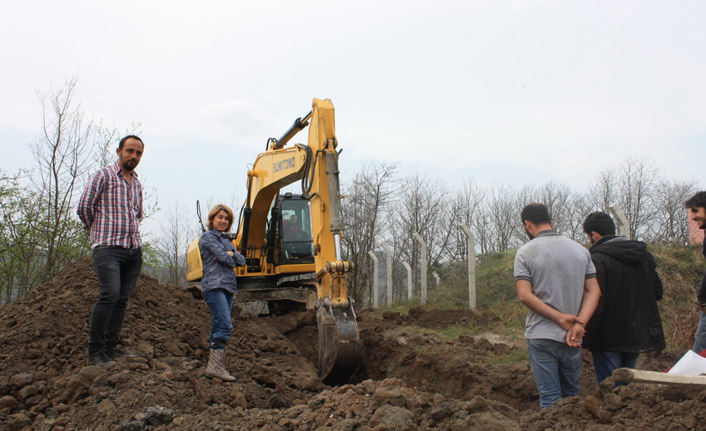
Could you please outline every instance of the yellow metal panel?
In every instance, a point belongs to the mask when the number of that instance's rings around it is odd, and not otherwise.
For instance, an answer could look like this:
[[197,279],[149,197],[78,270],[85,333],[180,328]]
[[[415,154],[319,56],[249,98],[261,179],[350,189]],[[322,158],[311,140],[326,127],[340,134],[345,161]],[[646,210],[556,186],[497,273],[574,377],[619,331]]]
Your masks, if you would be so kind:
[[275,268],[275,273],[277,274],[300,273],[315,272],[315,264],[290,264],[286,265],[280,265]]
[[203,276],[203,271],[202,260],[200,254],[199,244],[200,236],[188,244],[186,258],[186,277],[187,281],[192,282],[199,281]]

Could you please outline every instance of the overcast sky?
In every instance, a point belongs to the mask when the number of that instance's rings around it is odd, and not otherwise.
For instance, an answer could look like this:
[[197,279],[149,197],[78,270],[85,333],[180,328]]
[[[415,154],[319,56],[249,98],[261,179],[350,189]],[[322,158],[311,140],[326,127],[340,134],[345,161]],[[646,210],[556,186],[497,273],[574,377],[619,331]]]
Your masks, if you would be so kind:
[[[343,152],[341,161],[344,178],[369,160],[399,162],[404,172],[416,169],[457,185],[470,176],[481,184],[542,184],[550,180],[580,189],[601,170],[628,157],[650,157],[666,178],[697,181],[703,189],[706,152],[706,7],[705,1],[434,1],[298,1],[25,0],[1,2],[0,11],[0,151],[0,169],[10,171],[33,165],[29,145],[41,131],[41,109],[36,92],[60,88],[69,77],[78,76],[77,98],[89,116],[122,130],[139,121],[146,148],[138,173],[158,192],[161,206],[177,200],[191,207],[196,199],[232,201],[233,196],[244,197],[245,171],[270,137],[279,137],[296,118],[309,112],[312,98],[331,98],[336,109],[336,131]],[[306,141],[303,133],[295,141]]]

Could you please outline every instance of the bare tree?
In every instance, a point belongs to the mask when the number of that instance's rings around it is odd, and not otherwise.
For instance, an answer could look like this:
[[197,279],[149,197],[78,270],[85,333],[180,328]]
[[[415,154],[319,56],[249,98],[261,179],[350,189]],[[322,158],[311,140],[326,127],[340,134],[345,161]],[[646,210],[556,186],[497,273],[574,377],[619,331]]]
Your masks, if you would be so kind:
[[617,176],[615,171],[611,169],[605,169],[600,172],[597,177],[590,182],[588,193],[586,197],[589,207],[594,208],[593,211],[600,211],[607,212],[610,205],[616,202],[617,194]]
[[654,241],[666,242],[685,245],[689,243],[688,215],[683,203],[696,192],[696,184],[692,181],[664,180],[659,182],[656,187],[655,200],[656,215],[651,227],[651,236]]
[[658,170],[650,160],[627,157],[618,168],[618,192],[617,203],[625,213],[627,217],[632,238],[640,238],[647,230],[656,213],[653,198],[653,193],[655,185],[659,179]]
[[551,216],[554,230],[563,233],[572,230],[572,221],[569,207],[572,202],[572,192],[567,186],[554,183],[550,180],[539,189],[539,202],[543,203],[548,209]]
[[79,104],[73,101],[78,80],[74,77],[67,81],[62,88],[52,93],[39,95],[42,105],[43,121],[42,136],[33,146],[34,156],[38,166],[38,178],[35,183],[38,198],[36,204],[40,213],[39,232],[43,241],[45,264],[44,278],[48,279],[87,250],[82,226],[73,215],[73,205],[78,183],[91,164],[94,151],[94,129],[92,120],[86,118]]
[[177,286],[183,286],[186,282],[186,275],[185,258],[187,246],[197,235],[197,227],[189,220],[188,213],[184,205],[177,201],[170,205],[158,230],[157,237],[151,244],[156,253],[156,261],[151,265],[155,266],[149,269],[162,283]]
[[521,237],[520,232],[520,212],[525,203],[523,199],[515,192],[510,188],[505,186],[501,186],[493,189],[489,197],[488,216],[488,221],[492,230],[491,231],[490,252],[507,251],[519,243]]
[[470,227],[475,225],[473,222],[476,217],[481,216],[482,207],[482,203],[486,193],[471,178],[467,178],[464,182],[460,190],[455,194],[453,199],[447,207],[448,214],[447,217],[456,228],[451,230],[451,238],[447,249],[446,258],[453,261],[465,261],[467,254],[467,240],[465,234],[457,227],[461,224],[465,224]]
[[[368,259],[368,251],[372,250],[380,240],[382,231],[385,227],[385,223],[388,219],[386,215],[390,208],[391,200],[398,186],[395,176],[397,169],[397,164],[378,163],[374,162],[364,164],[355,176],[351,185],[344,189],[344,198],[342,202],[342,209],[346,225],[341,237],[344,257],[354,263],[354,268],[349,277],[349,294],[357,300],[361,300],[365,296],[370,302],[372,298],[372,284],[370,280],[371,274],[367,269],[365,263]],[[366,292],[366,286],[370,291]]]
[[588,239],[583,231],[583,223],[588,214],[596,210],[591,207],[590,200],[587,195],[576,193],[572,193],[569,204],[567,206],[567,215],[569,222],[566,229],[563,233],[575,241],[585,245],[588,245]]
[[[394,220],[391,224],[390,232],[392,236],[389,241],[393,246],[397,263],[401,259],[410,263],[416,281],[419,276],[421,252],[413,236],[416,232],[423,238],[427,245],[429,266],[435,266],[439,265],[449,246],[452,232],[456,229],[446,210],[448,191],[448,186],[439,180],[432,180],[416,171],[403,180],[404,187],[400,190],[399,197],[395,205]],[[407,277],[401,270],[397,277]]]

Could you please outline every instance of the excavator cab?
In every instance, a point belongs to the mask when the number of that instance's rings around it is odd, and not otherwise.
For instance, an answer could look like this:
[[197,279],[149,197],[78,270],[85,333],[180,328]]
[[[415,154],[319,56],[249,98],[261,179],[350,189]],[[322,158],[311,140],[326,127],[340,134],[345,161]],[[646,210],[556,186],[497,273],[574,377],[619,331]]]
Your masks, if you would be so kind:
[[276,255],[276,264],[280,265],[287,264],[295,264],[314,263],[314,246],[312,232],[311,209],[309,201],[300,195],[292,195],[290,192],[280,196],[279,213],[280,218],[278,239],[279,247],[279,251]]

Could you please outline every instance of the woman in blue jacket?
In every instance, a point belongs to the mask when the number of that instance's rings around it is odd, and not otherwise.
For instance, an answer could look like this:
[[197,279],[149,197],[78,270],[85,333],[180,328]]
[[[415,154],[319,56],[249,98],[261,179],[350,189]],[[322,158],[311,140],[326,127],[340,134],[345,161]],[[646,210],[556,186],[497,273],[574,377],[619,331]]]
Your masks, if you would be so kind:
[[212,316],[212,325],[210,339],[210,352],[208,365],[205,373],[207,377],[215,377],[225,381],[234,381],[235,379],[227,370],[225,366],[225,346],[230,337],[232,328],[231,311],[233,303],[233,297],[237,292],[237,284],[233,267],[245,265],[245,258],[235,250],[233,243],[225,237],[224,233],[229,231],[233,223],[234,215],[232,210],[224,205],[215,205],[209,213],[207,226],[209,230],[202,235],[199,242],[200,252],[203,268],[203,275],[201,285],[202,296],[210,308]]

